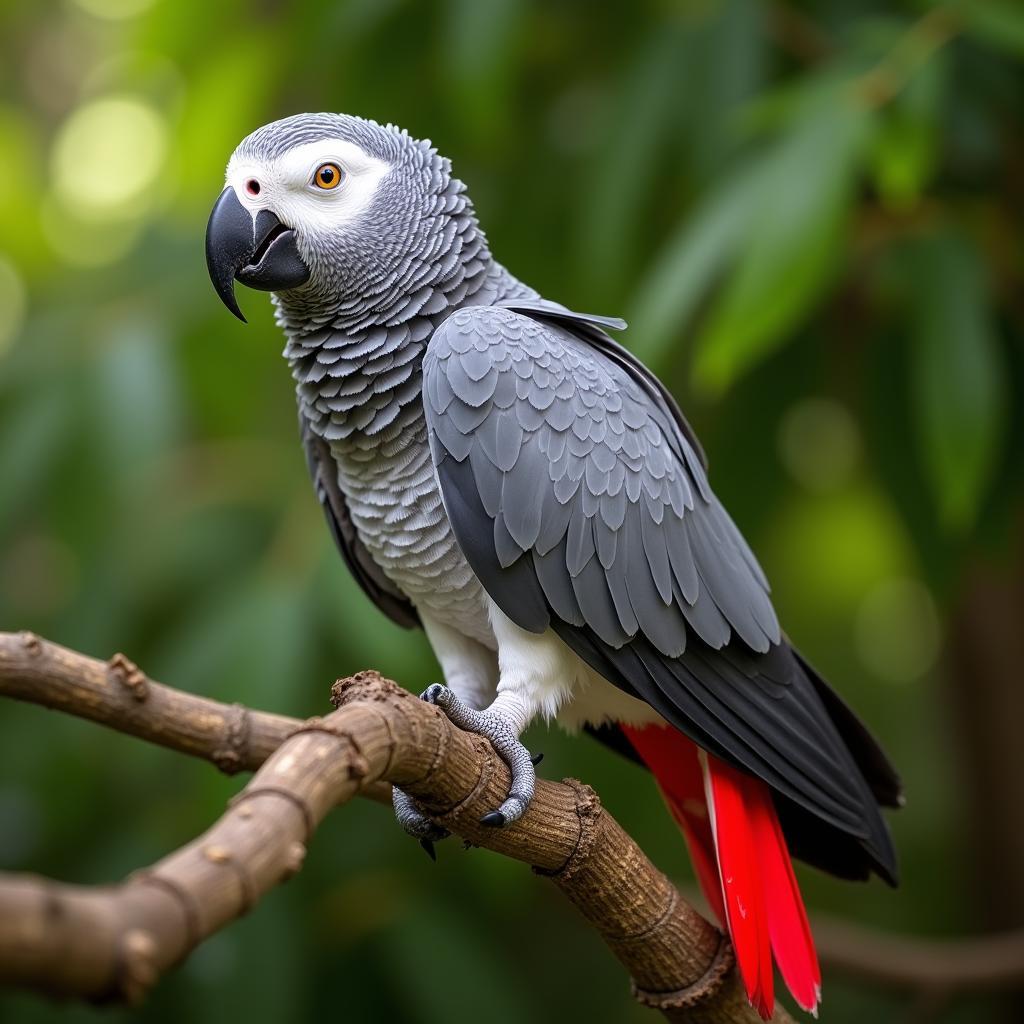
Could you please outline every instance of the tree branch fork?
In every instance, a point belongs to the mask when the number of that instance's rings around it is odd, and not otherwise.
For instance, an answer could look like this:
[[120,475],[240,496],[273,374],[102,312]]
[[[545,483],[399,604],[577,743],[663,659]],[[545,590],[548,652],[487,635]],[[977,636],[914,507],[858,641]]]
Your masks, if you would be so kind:
[[559,783],[539,779],[535,799],[521,821],[500,831],[479,825],[480,816],[503,799],[509,784],[508,770],[485,740],[455,728],[440,711],[372,671],[337,681],[332,690],[333,713],[303,721],[209,700],[153,682],[121,654],[104,663],[24,633],[0,635],[0,694],[67,712],[212,762],[225,771],[256,770],[222,815],[204,834],[155,864],[110,887],[82,887],[30,876],[0,875],[0,982],[59,996],[138,1003],[161,976],[183,960],[198,944],[252,908],[269,890],[299,870],[316,829],[328,812],[359,795],[387,799],[387,783],[399,784],[448,829],[472,843],[529,864],[567,895],[631,975],[635,998],[676,1021],[757,1021],[742,992],[727,940],[680,896],[600,803],[592,789],[572,779]]
[[[304,721],[200,697],[154,682],[122,654],[102,662],[27,634],[0,633],[0,694],[66,712],[210,762],[226,772],[256,772],[205,834],[114,886],[84,887],[32,876],[0,873],[0,983],[57,996],[138,1004],[158,980],[207,938],[255,906],[268,891],[300,870],[310,841],[327,813],[359,795],[390,803],[390,782],[402,787],[445,827],[472,843],[528,864],[564,892],[629,973],[635,998],[670,1020],[714,1024],[759,1021],[744,994],[728,940],[695,910],[604,808],[591,788],[575,780],[538,781],[535,799],[521,820],[500,831],[479,824],[480,815],[502,801],[509,784],[508,770],[486,740],[459,730],[438,710],[375,672],[363,672],[333,684],[331,713]],[[1009,936],[988,958],[975,950],[966,984],[988,987],[1024,979],[1024,936]],[[838,959],[857,971],[856,939],[847,930]],[[927,988],[927,955],[913,961],[924,976],[904,979],[910,987]],[[900,983],[889,961],[887,983]],[[774,1020],[791,1020],[780,1006]],[[937,980],[949,988],[949,973]]]

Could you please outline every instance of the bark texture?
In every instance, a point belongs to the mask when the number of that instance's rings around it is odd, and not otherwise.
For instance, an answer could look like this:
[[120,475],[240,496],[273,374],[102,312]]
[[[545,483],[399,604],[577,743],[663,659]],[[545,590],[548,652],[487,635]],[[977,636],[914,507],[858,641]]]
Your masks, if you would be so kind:
[[[27,634],[0,634],[0,694],[85,718],[171,749],[208,760],[225,772],[256,771],[224,815],[197,840],[114,887],[82,887],[31,876],[0,874],[0,983],[96,1001],[140,1001],[159,977],[210,935],[253,907],[268,890],[300,869],[310,837],[328,811],[360,794],[390,804],[390,782],[400,784],[449,829],[472,842],[527,863],[562,889],[629,972],[635,997],[670,1020],[714,1024],[760,1020],[746,1001],[728,942],[655,867],[600,803],[592,789],[576,780],[539,781],[535,801],[521,821],[501,831],[479,826],[478,817],[497,803],[508,787],[507,769],[484,739],[459,731],[436,709],[371,671],[338,681],[332,689],[334,713],[304,721],[190,695],[150,680],[122,654],[102,662]],[[1024,984],[1024,931],[942,942],[879,935],[848,924],[818,919],[814,926],[824,967],[879,984],[944,999],[964,990],[1019,990]],[[791,1020],[781,1007],[775,1020]]]
[[[334,713],[301,722],[220,704],[157,685],[121,655],[104,664],[28,635],[0,635],[0,692],[75,713],[214,762],[230,771],[263,764],[225,813],[205,834],[151,867],[110,888],[86,888],[22,876],[0,876],[0,981],[65,996],[138,1002],[162,974],[186,957],[201,941],[253,907],[266,892],[298,871],[315,829],[330,809],[351,799],[369,784],[385,781],[400,785],[452,831],[473,843],[526,862],[566,893],[629,972],[637,998],[672,1020],[752,1023],[759,1019],[744,998],[727,940],[697,913],[581,783],[539,781],[535,798],[522,820],[501,831],[481,826],[478,819],[508,791],[508,770],[484,739],[457,730],[440,711],[371,671],[337,682],[333,689]],[[791,1019],[780,1007],[775,1020]]]

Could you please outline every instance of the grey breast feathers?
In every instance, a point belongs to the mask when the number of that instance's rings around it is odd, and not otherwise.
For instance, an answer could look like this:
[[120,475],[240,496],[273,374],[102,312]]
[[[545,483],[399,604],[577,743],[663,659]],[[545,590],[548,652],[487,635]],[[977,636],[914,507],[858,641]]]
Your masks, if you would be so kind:
[[360,540],[350,517],[346,500],[338,484],[337,469],[328,444],[314,432],[304,414],[299,412],[299,428],[309,472],[333,537],[352,575],[366,594],[382,612],[400,626],[410,628],[420,625],[418,613],[408,598],[375,562]]

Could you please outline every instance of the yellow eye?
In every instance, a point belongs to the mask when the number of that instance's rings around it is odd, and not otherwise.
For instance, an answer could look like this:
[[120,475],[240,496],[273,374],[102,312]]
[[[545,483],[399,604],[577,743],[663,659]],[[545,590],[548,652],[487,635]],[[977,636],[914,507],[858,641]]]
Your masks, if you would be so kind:
[[313,180],[315,185],[319,188],[326,190],[331,190],[337,187],[342,178],[342,173],[341,169],[337,164],[328,162],[319,166],[315,172]]

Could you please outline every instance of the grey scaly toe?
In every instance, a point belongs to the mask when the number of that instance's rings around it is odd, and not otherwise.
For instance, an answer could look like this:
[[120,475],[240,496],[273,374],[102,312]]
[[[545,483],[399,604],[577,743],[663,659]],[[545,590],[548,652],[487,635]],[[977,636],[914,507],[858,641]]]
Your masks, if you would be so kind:
[[534,761],[526,747],[520,742],[515,730],[503,716],[493,711],[473,709],[460,700],[451,689],[441,684],[432,684],[421,695],[422,699],[440,708],[453,724],[466,731],[482,735],[490,741],[496,752],[508,767],[511,774],[510,791],[500,807],[483,815],[480,820],[482,824],[494,827],[503,827],[519,819],[533,799],[536,781]]

